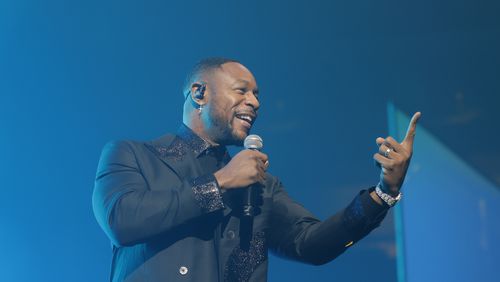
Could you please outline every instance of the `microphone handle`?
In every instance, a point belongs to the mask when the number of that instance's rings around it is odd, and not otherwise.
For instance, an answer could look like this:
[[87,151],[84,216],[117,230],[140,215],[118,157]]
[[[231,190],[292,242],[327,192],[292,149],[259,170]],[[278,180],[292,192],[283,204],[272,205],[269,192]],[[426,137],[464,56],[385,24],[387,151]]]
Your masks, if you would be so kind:
[[253,217],[255,214],[255,208],[253,205],[253,188],[254,187],[250,186],[246,188],[245,187],[244,195],[243,216],[249,217]]
[[[245,188],[243,200],[243,216],[246,217],[252,217],[254,216],[256,212],[256,208],[254,205],[254,190],[253,186],[258,184],[253,184],[246,188]],[[252,149],[250,150],[254,150],[261,151],[257,149]]]

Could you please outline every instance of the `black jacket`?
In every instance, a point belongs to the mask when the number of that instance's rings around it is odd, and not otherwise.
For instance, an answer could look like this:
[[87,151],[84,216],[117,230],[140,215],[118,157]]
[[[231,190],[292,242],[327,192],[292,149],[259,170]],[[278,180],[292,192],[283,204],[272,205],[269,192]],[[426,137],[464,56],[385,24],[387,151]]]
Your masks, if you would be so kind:
[[196,157],[207,148],[193,146],[192,142],[175,135],[167,135],[150,142],[117,141],[108,143],[103,150],[97,173],[93,198],[93,207],[97,221],[112,242],[113,254],[111,281],[143,282],[170,281],[267,281],[267,259],[268,249],[284,257],[312,264],[323,264],[332,260],[379,225],[388,209],[375,203],[367,191],[363,191],[344,209],[322,222],[299,204],[290,198],[277,178],[269,174],[259,197],[259,212],[251,221],[241,220],[238,188],[222,194],[212,173],[207,173]]

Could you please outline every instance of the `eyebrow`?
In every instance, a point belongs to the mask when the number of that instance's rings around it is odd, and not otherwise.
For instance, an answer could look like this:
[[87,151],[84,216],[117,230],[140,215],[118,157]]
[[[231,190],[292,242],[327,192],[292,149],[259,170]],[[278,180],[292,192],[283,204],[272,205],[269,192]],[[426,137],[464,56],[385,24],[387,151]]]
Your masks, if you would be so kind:
[[249,81],[242,79],[237,79],[235,80],[235,84],[238,83],[243,83],[247,85],[249,84]]
[[[244,86],[248,86],[250,83],[249,81],[242,79],[236,79],[236,82],[234,84],[242,83],[246,85]],[[259,89],[258,86],[256,86],[253,92],[255,93],[259,93]]]

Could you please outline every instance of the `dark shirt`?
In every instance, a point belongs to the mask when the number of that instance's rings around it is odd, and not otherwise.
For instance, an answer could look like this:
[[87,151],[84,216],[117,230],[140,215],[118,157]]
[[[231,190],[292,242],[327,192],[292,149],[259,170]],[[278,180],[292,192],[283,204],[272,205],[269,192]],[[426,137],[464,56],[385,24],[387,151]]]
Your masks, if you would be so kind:
[[208,281],[266,281],[268,249],[283,257],[313,264],[321,264],[331,261],[379,225],[388,209],[375,203],[366,190],[362,190],[347,207],[324,221],[319,220],[302,206],[289,197],[280,181],[267,173],[265,185],[259,188],[258,213],[249,221],[241,216],[241,196],[243,189],[232,189],[222,192],[213,174],[231,160],[224,146],[212,146],[183,124],[176,135],[167,135],[151,142],[118,141],[109,143],[103,151],[99,164],[93,198],[94,212],[99,223],[113,243],[113,258],[111,274],[111,281]]

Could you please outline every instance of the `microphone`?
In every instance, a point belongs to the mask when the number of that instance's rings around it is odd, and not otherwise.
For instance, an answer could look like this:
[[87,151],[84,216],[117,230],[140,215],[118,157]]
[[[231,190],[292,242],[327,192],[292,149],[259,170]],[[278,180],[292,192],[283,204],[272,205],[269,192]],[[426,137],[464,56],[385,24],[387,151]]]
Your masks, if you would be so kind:
[[[245,192],[243,199],[243,216],[249,217],[253,217],[256,212],[256,208],[254,205],[255,200],[253,188],[255,184],[248,187]],[[263,147],[263,142],[262,138],[257,135],[252,134],[247,136],[244,141],[244,145],[245,149],[248,149],[260,151]]]

